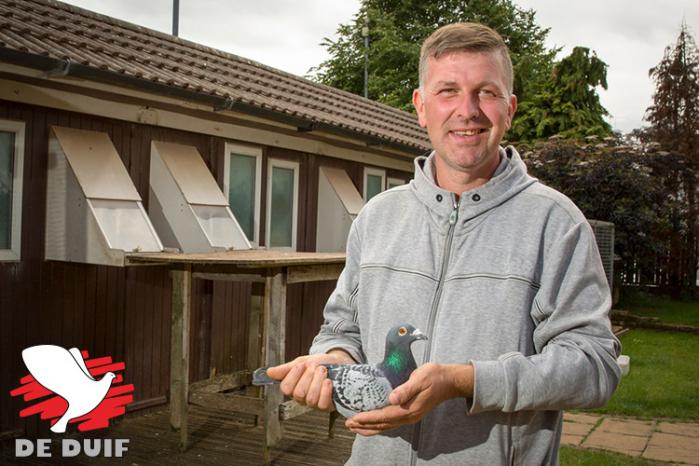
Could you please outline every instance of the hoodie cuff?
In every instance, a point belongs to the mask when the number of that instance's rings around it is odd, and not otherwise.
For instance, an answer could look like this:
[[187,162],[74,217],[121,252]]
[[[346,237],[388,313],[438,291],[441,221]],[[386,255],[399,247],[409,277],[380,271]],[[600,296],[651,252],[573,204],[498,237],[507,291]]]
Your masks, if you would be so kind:
[[505,405],[506,393],[506,375],[503,363],[499,360],[492,361],[470,361],[474,368],[474,390],[473,397],[468,404],[468,414],[474,414],[487,411],[502,410]]

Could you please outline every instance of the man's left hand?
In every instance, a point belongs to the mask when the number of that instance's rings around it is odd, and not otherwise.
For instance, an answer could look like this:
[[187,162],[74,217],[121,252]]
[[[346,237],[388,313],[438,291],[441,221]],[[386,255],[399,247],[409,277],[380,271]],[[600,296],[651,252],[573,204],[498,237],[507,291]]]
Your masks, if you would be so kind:
[[375,435],[387,430],[393,429],[401,425],[416,423],[436,406],[445,400],[458,397],[473,397],[473,367],[469,364],[445,364],[427,363],[413,371],[408,381],[395,389],[389,396],[390,405],[381,409],[357,414],[346,421],[346,426],[353,432],[367,436]]

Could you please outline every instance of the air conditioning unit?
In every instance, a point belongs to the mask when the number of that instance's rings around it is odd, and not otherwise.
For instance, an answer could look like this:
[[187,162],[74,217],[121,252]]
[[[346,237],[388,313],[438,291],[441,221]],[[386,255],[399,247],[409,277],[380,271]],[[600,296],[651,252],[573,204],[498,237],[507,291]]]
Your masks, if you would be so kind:
[[592,227],[600,254],[607,279],[609,284],[610,290],[613,290],[613,276],[614,248],[614,223],[595,220],[589,220],[589,223]]

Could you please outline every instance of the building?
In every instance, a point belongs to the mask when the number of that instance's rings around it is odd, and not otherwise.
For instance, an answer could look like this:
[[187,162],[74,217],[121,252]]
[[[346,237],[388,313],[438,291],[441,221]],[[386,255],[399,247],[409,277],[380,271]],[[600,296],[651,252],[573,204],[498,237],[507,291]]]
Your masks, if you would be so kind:
[[[20,355],[22,348],[41,343],[75,346],[125,361],[130,381],[136,386],[134,410],[166,402],[169,370],[170,279],[163,267],[125,267],[56,249],[51,242],[60,237],[64,247],[82,251],[92,244],[86,229],[70,230],[75,224],[61,209],[72,210],[71,201],[56,194],[56,144],[64,151],[79,187],[77,194],[93,192],[93,212],[106,195],[116,202],[99,205],[110,213],[122,198],[141,205],[154,225],[153,158],[159,143],[173,144],[200,157],[225,199],[252,247],[283,247],[303,251],[339,248],[342,241],[342,220],[356,213],[358,202],[390,186],[407,182],[412,176],[412,159],[430,148],[427,136],[412,115],[236,56],[58,2],[45,0],[3,0],[0,4],[0,368],[0,388],[7,395],[25,372]],[[191,381],[244,367],[246,311],[249,307],[250,284],[194,281]],[[322,306],[334,284],[328,282],[289,286],[287,357],[304,354],[321,321]],[[0,397],[0,435],[37,430],[35,421],[18,419],[16,402],[6,396]],[[109,163],[124,169],[124,189],[113,195],[114,185],[89,176],[95,165]],[[70,151],[94,150],[79,163],[70,158]],[[108,158],[90,142],[93,138],[115,157]],[[157,233],[164,246],[174,238],[161,230]],[[342,191],[333,203],[325,193]],[[180,177],[190,173],[180,166]]]

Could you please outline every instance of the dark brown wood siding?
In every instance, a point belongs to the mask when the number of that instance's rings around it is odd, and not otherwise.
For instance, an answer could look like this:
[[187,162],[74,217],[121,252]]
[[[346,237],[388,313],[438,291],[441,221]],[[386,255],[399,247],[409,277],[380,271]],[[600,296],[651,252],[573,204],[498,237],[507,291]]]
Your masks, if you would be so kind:
[[[109,356],[126,363],[125,380],[135,385],[135,406],[162,403],[168,395],[171,283],[166,267],[117,267],[44,261],[45,207],[49,127],[55,125],[106,132],[113,142],[146,206],[148,202],[150,147],[152,139],[195,145],[221,185],[225,140],[216,137],[120,121],[0,100],[0,119],[20,120],[26,123],[22,225],[22,262],[0,262],[0,433],[19,429],[30,433],[47,430],[46,424],[34,418],[20,419],[18,413],[25,403],[8,395],[26,372],[21,359],[21,349],[38,344],[52,344],[89,350],[91,356]],[[250,284],[193,280],[190,380],[200,380],[213,372],[222,373],[244,368],[246,359],[247,311],[250,305]],[[263,148],[262,225],[261,240],[264,236],[264,218],[267,160],[272,157],[298,161],[300,165],[299,193],[298,250],[314,251],[317,209],[318,167],[323,164],[344,168],[361,191],[362,166],[357,163],[275,148]],[[322,308],[333,287],[332,282],[291,285],[288,292],[287,359],[306,353],[322,321]]]

